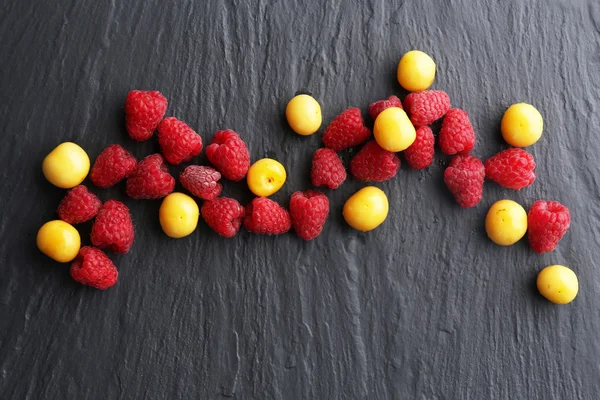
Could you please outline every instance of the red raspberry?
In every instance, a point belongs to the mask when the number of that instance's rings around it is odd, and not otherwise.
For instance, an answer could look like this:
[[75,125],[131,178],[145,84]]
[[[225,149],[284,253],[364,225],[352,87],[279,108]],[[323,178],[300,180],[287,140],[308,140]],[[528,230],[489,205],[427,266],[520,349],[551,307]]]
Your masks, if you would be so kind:
[[226,179],[234,181],[239,181],[245,177],[250,165],[250,155],[247,146],[237,133],[232,130],[221,130],[216,133],[211,143],[206,149],[206,154],[209,160],[221,173]]
[[561,239],[568,230],[570,226],[570,213],[568,208],[560,203],[555,201],[538,200],[533,204],[528,213],[528,229],[527,233],[530,246],[534,251],[540,254],[553,251],[557,246]]
[[91,232],[91,240],[94,246],[101,248],[108,248],[112,251],[118,253],[127,253],[133,244],[134,238],[134,228],[128,207],[121,202],[114,200],[108,200],[101,208],[93,224]]
[[315,238],[321,233],[329,213],[329,200],[323,193],[313,190],[309,190],[304,192],[295,192],[292,196],[290,202],[290,214],[294,228],[299,237],[305,240],[310,240]]
[[210,167],[193,165],[185,168],[185,170],[180,174],[179,179],[184,188],[196,196],[205,200],[211,200],[219,196],[222,190],[222,185],[218,182],[222,175],[216,170]]
[[408,114],[413,125],[417,127],[428,125],[444,116],[451,108],[450,98],[445,92],[438,90],[426,90],[424,91],[411,93],[407,95],[404,101],[404,107]]
[[321,148],[314,153],[312,161],[311,178],[313,186],[326,186],[332,189],[336,189],[346,180],[347,174],[342,161],[335,151],[331,150],[332,149]]
[[416,138],[412,145],[407,148],[404,152],[406,160],[409,166],[414,169],[423,169],[432,164],[434,157],[434,149],[435,139],[432,130],[427,126],[421,126],[416,131]]
[[400,166],[400,159],[397,154],[383,149],[373,140],[364,145],[362,149],[355,155],[351,161],[350,168],[351,174],[357,179],[363,181],[371,181],[380,182],[390,179],[395,176]]
[[131,138],[138,141],[144,141],[150,138],[164,116],[168,105],[167,99],[158,91],[147,91],[133,90],[128,95],[126,99],[125,109],[127,130]]
[[160,154],[154,154],[148,156],[139,163],[135,171],[127,178],[126,189],[127,195],[136,199],[156,199],[164,197],[173,191],[175,184],[175,179],[169,173],[163,158]]
[[109,146],[100,153],[95,162],[91,170],[90,175],[91,181],[97,186],[101,188],[106,188],[114,185],[127,177],[136,169],[137,161],[135,157],[121,146],[117,144],[114,144]]
[[252,200],[252,202],[246,206],[244,225],[248,230],[254,233],[275,235],[284,233],[290,230],[291,226],[291,220],[288,211],[277,203],[265,197],[260,197]]
[[370,137],[371,133],[369,129],[365,126],[360,110],[357,108],[349,108],[344,111],[333,120],[326,129],[323,135],[323,141],[326,147],[335,151],[340,151],[350,147],[356,146],[364,142]]
[[457,155],[451,161],[449,165],[444,172],[444,180],[447,186],[454,196],[460,206],[464,208],[472,207],[479,203],[482,198],[483,190],[483,186],[485,175],[485,170],[482,162],[477,158],[471,155]]
[[170,163],[176,165],[189,160],[200,154],[203,146],[201,137],[185,123],[173,117],[170,117],[163,120],[158,127],[158,140],[165,158]]
[[224,237],[230,238],[236,235],[239,230],[246,211],[237,200],[223,197],[205,201],[201,208],[202,217],[206,222],[208,226],[220,235]]
[[68,191],[67,193],[58,206],[57,212],[60,219],[70,224],[76,224],[88,221],[96,216],[102,205],[102,203],[98,197],[92,193],[83,185],[79,185]]
[[81,248],[77,257],[72,263],[70,269],[70,273],[72,278],[79,283],[99,289],[104,290],[112,286],[117,282],[118,272],[114,264],[106,254],[99,249],[89,246],[85,246]]
[[384,110],[391,107],[403,108],[402,104],[400,100],[397,96],[392,95],[387,98],[388,99],[380,100],[370,104],[368,109],[369,113],[374,121],[378,115]]
[[536,176],[534,171],[536,164],[532,155],[523,149],[517,148],[510,148],[496,154],[485,162],[486,178],[495,182],[504,187],[517,190],[530,185],[535,181]]
[[467,154],[473,149],[475,142],[475,134],[467,113],[463,110],[455,108],[447,112],[442,124],[439,135],[439,145],[442,151],[448,155],[461,154]]

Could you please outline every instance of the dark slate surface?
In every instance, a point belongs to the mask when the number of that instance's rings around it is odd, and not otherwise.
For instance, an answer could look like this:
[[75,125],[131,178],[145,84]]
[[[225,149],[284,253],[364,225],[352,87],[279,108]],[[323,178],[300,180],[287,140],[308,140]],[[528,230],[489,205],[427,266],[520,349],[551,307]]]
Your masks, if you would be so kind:
[[[211,1],[62,1],[6,0],[0,15],[1,100],[0,105],[2,182],[0,239],[0,399],[387,399],[597,399],[600,388],[600,313],[599,226],[600,4],[594,0],[582,1],[393,1]],[[45,221],[55,218],[55,209],[64,193],[43,180],[41,159],[60,142],[70,140],[81,144],[93,159],[107,145],[119,142],[140,158],[159,149],[155,139],[141,145],[129,140],[124,129],[123,100],[130,89],[160,89],[170,100],[168,113],[186,121],[208,142],[217,129],[234,128],[247,140],[253,159],[274,156],[287,167],[290,179],[274,199],[286,204],[292,192],[307,189],[311,154],[320,146],[320,134],[305,138],[294,135],[286,125],[282,110],[297,90],[310,90],[322,104],[325,124],[348,105],[365,109],[370,102],[391,94],[404,95],[394,78],[398,57],[414,47],[432,54],[439,68],[434,88],[448,90],[454,105],[468,110],[479,138],[474,153],[484,159],[505,147],[498,130],[502,113],[512,102],[525,101],[535,104],[545,117],[545,133],[532,150],[538,163],[538,181],[518,193],[486,183],[484,200],[474,209],[460,210],[445,189],[441,175],[448,158],[439,155],[434,165],[423,173],[403,168],[394,180],[377,185],[388,194],[391,205],[388,220],[368,235],[351,230],[340,217],[343,201],[364,184],[352,180],[330,195],[332,213],[322,236],[307,244],[291,234],[275,237],[254,236],[244,231],[232,240],[221,239],[202,223],[191,237],[175,241],[161,233],[156,215],[161,202],[124,200],[131,208],[138,236],[130,254],[112,256],[120,271],[118,285],[103,293],[71,282],[67,266],[54,263],[36,251],[34,234]],[[537,198],[557,199],[571,208],[574,224],[557,251],[541,256],[531,252],[525,240],[507,249],[493,245],[486,237],[482,223],[488,206],[500,198],[513,198],[527,207]],[[571,266],[580,277],[580,295],[570,306],[553,306],[537,294],[534,284],[537,271],[552,262]],[[244,184],[226,183],[224,193],[247,203],[252,197]],[[124,184],[108,190],[95,190],[102,199],[124,199]],[[86,244],[89,225],[80,227]]]

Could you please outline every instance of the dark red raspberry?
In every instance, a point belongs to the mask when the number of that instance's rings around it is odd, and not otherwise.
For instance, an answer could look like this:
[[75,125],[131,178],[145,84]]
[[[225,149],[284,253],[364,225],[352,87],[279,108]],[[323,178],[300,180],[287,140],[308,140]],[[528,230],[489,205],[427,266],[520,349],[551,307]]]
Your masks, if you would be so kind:
[[386,99],[380,100],[370,104],[368,109],[369,113],[374,121],[378,115],[384,110],[392,107],[403,108],[402,104],[400,100],[397,96],[392,95]]
[[102,290],[104,290],[112,286],[117,282],[118,272],[115,266],[105,253],[98,249],[90,246],[83,246],[80,250],[78,255],[71,265],[70,270],[71,277],[76,281],[82,284],[87,285]]
[[411,93],[407,95],[404,101],[404,108],[409,116],[412,123],[416,128],[428,125],[439,119],[445,115],[451,107],[450,98],[445,92],[438,90],[426,90],[424,91]]
[[163,120],[158,127],[158,140],[165,158],[170,163],[176,165],[189,160],[200,154],[203,146],[201,137],[185,123],[173,117],[170,117]]
[[102,203],[98,197],[92,193],[83,185],[79,185],[68,191],[67,193],[58,206],[57,212],[60,219],[70,224],[76,224],[85,222],[90,220],[96,216],[102,205]]
[[244,222],[244,226],[253,233],[274,235],[284,233],[290,230],[291,226],[291,219],[288,211],[277,203],[265,197],[254,198],[246,207]]
[[448,111],[442,123],[439,135],[439,145],[442,151],[449,155],[469,153],[473,149],[475,142],[475,133],[470,121],[467,113],[463,110],[455,108]]
[[393,178],[396,174],[400,166],[400,159],[397,154],[383,149],[374,140],[365,144],[361,150],[355,155],[351,161],[350,168],[351,174],[357,179],[363,181],[370,181],[381,182]]
[[340,151],[350,147],[356,146],[364,142],[370,137],[371,133],[369,129],[365,126],[360,110],[357,108],[349,108],[344,111],[333,120],[326,129],[323,135],[323,141],[326,147],[335,151]]
[[226,179],[234,181],[239,181],[245,177],[250,165],[250,155],[247,146],[237,133],[232,130],[221,130],[216,133],[211,143],[206,149],[206,154],[209,160],[220,172]]
[[205,201],[201,209],[202,216],[208,226],[220,235],[229,238],[235,236],[239,230],[245,214],[245,210],[236,199],[223,197]]
[[93,224],[91,232],[91,240],[93,245],[102,249],[107,248],[116,253],[127,253],[130,249],[134,240],[134,229],[130,213],[128,207],[121,202],[114,200],[108,200],[101,208]]
[[504,187],[517,190],[530,185],[535,181],[536,176],[534,171],[536,164],[532,155],[523,149],[517,148],[510,148],[496,154],[485,162],[486,178],[495,182]]
[[222,185],[218,182],[222,175],[212,167],[192,165],[185,168],[185,170],[180,174],[179,179],[183,187],[194,195],[205,200],[211,200],[219,196],[222,190]]
[[322,148],[317,150],[313,156],[312,163],[311,176],[312,184],[315,186],[326,186],[332,189],[336,189],[346,180],[347,174],[342,161],[334,150]]
[[127,180],[126,189],[127,195],[136,199],[156,199],[164,197],[173,191],[175,184],[175,179],[169,173],[163,158],[160,154],[154,154],[148,156],[139,163],[135,171],[131,174]]
[[91,181],[97,186],[101,188],[106,188],[114,185],[129,176],[135,169],[137,165],[137,161],[135,157],[121,146],[117,144],[114,144],[109,146],[100,153],[91,169],[90,176]]
[[485,170],[482,162],[477,158],[471,155],[457,155],[451,161],[444,173],[444,180],[447,186],[454,196],[460,206],[464,208],[472,207],[479,203],[482,198],[483,190],[483,186],[485,175]]
[[125,105],[126,121],[127,130],[131,138],[138,141],[144,141],[150,138],[164,116],[168,105],[167,99],[158,91],[147,91],[133,90],[128,94]]
[[552,201],[538,200],[532,206],[528,213],[528,229],[527,233],[530,246],[534,251],[540,254],[553,251],[569,228],[571,219],[569,209],[557,201]]
[[313,190],[309,190],[304,192],[295,192],[292,196],[290,202],[290,214],[293,226],[299,237],[305,240],[311,240],[318,236],[321,232],[327,219],[329,212],[329,200],[323,193]]
[[426,168],[432,164],[434,157],[434,149],[435,139],[432,130],[427,126],[421,126],[416,131],[416,138],[412,145],[407,148],[404,152],[406,160],[409,166],[414,169],[422,169]]

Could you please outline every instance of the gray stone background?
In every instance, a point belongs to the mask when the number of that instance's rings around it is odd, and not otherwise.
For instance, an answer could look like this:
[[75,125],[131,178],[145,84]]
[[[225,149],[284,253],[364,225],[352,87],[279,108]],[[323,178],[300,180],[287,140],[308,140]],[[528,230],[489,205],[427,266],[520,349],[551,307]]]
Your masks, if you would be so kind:
[[[597,399],[600,391],[600,343],[599,257],[600,5],[597,1],[340,1],[63,1],[5,0],[0,15],[1,222],[0,227],[0,398],[5,399],[484,399]],[[71,282],[67,265],[55,264],[35,248],[36,229],[52,218],[64,192],[43,180],[41,161],[58,143],[69,140],[83,145],[92,159],[108,144],[121,143],[139,158],[159,150],[155,139],[139,145],[128,138],[124,128],[124,98],[131,89],[159,89],[170,99],[168,114],[184,120],[201,134],[206,145],[218,129],[233,128],[247,141],[253,159],[274,156],[286,166],[290,179],[273,198],[286,205],[292,192],[309,188],[310,160],[326,124],[347,106],[359,106],[365,113],[369,103],[392,94],[405,95],[394,78],[399,56],[414,47],[431,54],[439,66],[434,88],[448,91],[454,105],[469,111],[478,139],[474,154],[484,159],[505,148],[498,129],[502,113],[512,103],[526,101],[538,107],[545,119],[544,137],[530,149],[536,158],[538,181],[518,193],[487,182],[483,201],[474,209],[460,210],[443,185],[442,172],[449,159],[438,153],[435,164],[421,173],[403,166],[394,180],[378,184],[390,198],[390,215],[381,227],[367,235],[351,230],[340,214],[345,199],[365,184],[350,180],[337,191],[327,191],[332,205],[330,218],[321,237],[305,243],[292,234],[265,238],[243,231],[232,240],[220,239],[204,223],[187,239],[171,240],[161,232],[157,216],[160,202],[125,199],[123,183],[109,190],[92,189],[103,199],[123,199],[132,210],[137,237],[130,254],[112,257],[120,271],[118,284],[104,293]],[[487,240],[482,224],[488,207],[501,198],[515,199],[527,208],[538,198],[560,200],[572,210],[573,226],[555,252],[539,256],[529,249],[526,240],[504,249]],[[580,276],[580,294],[570,306],[554,306],[537,294],[534,277],[544,266],[557,263],[569,266]],[[298,137],[287,127],[283,110],[297,90],[310,90],[323,106],[324,125],[313,137]],[[252,197],[244,183],[225,182],[224,194],[247,203]],[[87,245],[90,225],[79,227]],[[207,163],[203,153],[194,163]]]

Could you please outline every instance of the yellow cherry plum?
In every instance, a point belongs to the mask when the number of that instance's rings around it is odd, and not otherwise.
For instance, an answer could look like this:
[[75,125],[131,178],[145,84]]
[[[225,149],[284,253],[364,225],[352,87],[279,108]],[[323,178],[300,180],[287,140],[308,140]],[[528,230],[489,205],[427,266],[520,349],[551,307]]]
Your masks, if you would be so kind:
[[505,141],[512,146],[517,147],[524,147],[531,146],[539,140],[543,131],[543,119],[539,111],[532,105],[525,103],[518,103],[510,106],[504,114],[501,123],[501,132]]
[[250,189],[256,196],[265,197],[272,195],[282,187],[286,180],[286,171],[282,164],[273,159],[268,158],[264,158],[257,161],[249,168],[247,175],[247,182]]
[[396,107],[390,107],[381,112],[376,118],[373,131],[375,139],[381,148],[393,152],[398,152],[406,149],[416,140],[416,131],[406,113],[403,109]]
[[553,265],[545,267],[538,275],[537,280],[537,288],[542,295],[551,302],[557,304],[567,304],[574,300],[578,293],[578,279],[575,273],[567,267],[560,265]]
[[399,62],[397,70],[397,77],[398,81],[403,88],[409,91],[413,92],[426,90],[430,87],[434,80],[436,72],[436,65],[432,58],[424,52],[416,50],[412,50],[404,54]]
[[80,249],[81,241],[79,233],[72,225],[60,220],[54,220],[46,223],[40,228],[37,234],[37,245],[41,252],[58,262],[65,263],[69,262],[76,258]]
[[381,189],[373,186],[368,186],[361,189],[351,196],[346,202],[343,208],[343,215],[347,223],[353,228],[364,232],[373,230],[384,222],[388,214],[389,209],[389,205],[387,197]]
[[494,243],[504,246],[509,246],[519,241],[525,234],[527,230],[527,214],[521,205],[511,200],[500,200],[492,205],[489,210],[486,217],[485,225],[488,236]]
[[81,147],[74,143],[70,142],[64,142],[58,146],[47,155],[43,161],[42,168],[44,174],[47,180],[54,185],[60,188],[69,189],[79,185],[86,177],[90,169],[90,160],[88,155]]
[[312,97],[306,94],[300,94],[291,99],[287,105],[286,110],[286,116],[288,123],[293,130],[300,135],[306,136],[314,134],[319,128],[321,126],[322,120],[321,108],[318,102]]
[[169,237],[176,238],[181,238],[190,235],[197,227],[199,216],[199,208],[195,200],[186,194],[175,192],[165,197],[159,210],[159,218],[162,229]]

